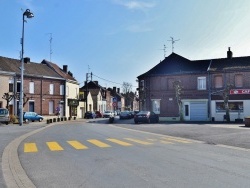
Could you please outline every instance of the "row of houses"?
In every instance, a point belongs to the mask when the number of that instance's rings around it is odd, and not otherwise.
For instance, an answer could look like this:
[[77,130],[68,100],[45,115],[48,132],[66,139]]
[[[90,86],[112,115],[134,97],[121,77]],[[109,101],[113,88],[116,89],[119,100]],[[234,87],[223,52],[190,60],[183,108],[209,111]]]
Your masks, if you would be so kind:
[[[159,115],[161,120],[179,121],[182,116],[184,121],[224,121],[227,116],[226,115],[227,108],[229,108],[229,113],[230,121],[242,121],[246,116],[250,116],[250,56],[238,57],[233,57],[233,53],[229,47],[225,58],[201,60],[190,60],[175,53],[171,54],[153,68],[138,77],[140,102],[140,109],[152,110]],[[179,84],[179,95],[177,94],[174,85],[177,81]]]
[[[98,111],[103,112],[107,110],[124,110],[127,106],[125,100],[130,100],[129,108],[133,109],[137,109],[139,105],[135,95],[128,99],[127,99],[120,93],[120,89],[115,87],[111,88],[105,88],[99,85],[97,81],[92,81],[86,82],[84,86],[80,88],[79,82],[74,77],[72,73],[68,70],[68,66],[64,64],[61,69],[57,64],[44,60],[40,63],[31,62],[29,58],[24,58],[24,74],[23,85],[24,99],[23,97],[24,105],[24,111],[36,112],[45,116],[52,116],[56,115],[59,116],[83,118],[86,111]],[[19,97],[21,86],[21,61],[19,60],[0,56],[0,107],[4,108],[7,106],[11,114],[15,115],[19,115]]]

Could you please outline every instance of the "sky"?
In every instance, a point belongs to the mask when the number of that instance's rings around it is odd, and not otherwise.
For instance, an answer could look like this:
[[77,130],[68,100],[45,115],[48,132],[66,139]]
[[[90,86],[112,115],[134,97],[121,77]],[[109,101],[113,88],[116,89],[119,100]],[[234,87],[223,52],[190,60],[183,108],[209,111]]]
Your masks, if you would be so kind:
[[26,20],[24,28],[24,57],[30,57],[32,62],[41,63],[44,58],[62,67],[67,64],[69,69],[82,87],[86,78],[87,73],[93,73],[92,80],[97,81],[103,87],[122,87],[123,82],[131,83],[133,92],[138,86],[137,77],[151,69],[172,53],[172,47],[171,36],[175,42],[173,52],[191,60],[196,60],[220,58],[225,58],[229,46],[234,57],[245,56],[250,56],[250,0],[244,0],[73,0],[69,1],[63,0],[0,0],[1,23],[0,38],[0,56],[20,59],[22,27],[22,19],[23,13],[27,8],[34,14],[34,18]]

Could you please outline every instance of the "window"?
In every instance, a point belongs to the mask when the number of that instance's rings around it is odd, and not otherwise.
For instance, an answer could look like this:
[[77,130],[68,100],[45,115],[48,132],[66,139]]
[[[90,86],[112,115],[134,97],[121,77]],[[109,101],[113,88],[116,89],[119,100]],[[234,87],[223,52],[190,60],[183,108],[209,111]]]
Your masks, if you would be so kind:
[[222,76],[220,75],[218,75],[214,77],[215,82],[214,85],[215,83],[215,88],[222,88],[223,87],[223,83]]
[[160,99],[152,99],[152,111],[157,114],[160,114]]
[[54,93],[54,84],[50,84],[50,87],[49,94],[53,95]]
[[17,92],[20,92],[21,88],[21,83],[19,82],[17,82]]
[[[228,104],[230,112],[243,112],[243,102],[228,102]],[[225,112],[225,109],[224,102],[216,102],[216,112]]]
[[14,87],[13,83],[9,83],[9,92],[14,92]]
[[60,95],[64,95],[64,85],[60,85]]
[[198,90],[206,90],[206,77],[198,77],[197,81],[198,81],[197,85],[198,83]]
[[140,84],[141,91],[144,91],[144,86],[145,88],[144,84],[144,80],[142,80],[141,79]]
[[235,77],[235,87],[239,87],[237,88],[242,87],[243,87],[243,76],[240,74],[236,74]]
[[30,94],[34,94],[34,82],[30,82],[29,85],[29,92]]

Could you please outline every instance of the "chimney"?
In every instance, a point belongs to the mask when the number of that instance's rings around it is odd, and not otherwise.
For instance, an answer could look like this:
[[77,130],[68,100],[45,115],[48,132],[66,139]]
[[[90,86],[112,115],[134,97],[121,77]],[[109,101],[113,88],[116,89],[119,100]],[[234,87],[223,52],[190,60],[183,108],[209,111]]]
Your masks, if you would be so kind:
[[72,74],[69,70],[68,73],[72,78],[73,76],[73,72]]
[[28,64],[29,62],[30,64],[30,58],[29,57],[25,57],[24,59],[24,63]]
[[94,81],[95,84],[98,85],[98,81]]
[[66,74],[68,71],[68,66],[67,65],[63,65],[63,70]]
[[113,87],[113,92],[116,93],[116,87]]
[[230,47],[228,47],[227,56],[228,59],[232,59],[233,55],[232,51],[230,51]]
[[120,91],[120,88],[117,88],[117,92],[119,95]]

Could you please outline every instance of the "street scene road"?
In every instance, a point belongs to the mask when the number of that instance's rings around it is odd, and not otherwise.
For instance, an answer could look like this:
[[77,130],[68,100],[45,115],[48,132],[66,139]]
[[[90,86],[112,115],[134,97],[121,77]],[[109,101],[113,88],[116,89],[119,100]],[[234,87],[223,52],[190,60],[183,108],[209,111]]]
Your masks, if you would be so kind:
[[[205,128],[208,132],[207,139],[210,133],[214,138],[214,131],[220,133],[217,135],[224,135],[224,141],[230,130],[232,135],[241,135],[244,130],[249,133],[248,129],[235,125],[227,125],[232,128],[225,127],[226,125],[170,124],[161,123],[159,124],[141,124],[135,125],[130,120],[121,121],[116,118],[113,124],[109,124],[107,119],[99,120],[75,121],[56,124],[28,137],[21,142],[18,148],[18,156],[21,164],[28,177],[36,187],[237,187],[248,187],[250,180],[248,173],[250,169],[249,150],[242,147],[235,147],[218,144],[213,144],[195,139],[188,139],[184,137],[193,137],[192,132],[196,132],[196,137],[199,138],[200,129]],[[185,133],[191,136],[180,136]],[[177,136],[173,136],[175,131]]]

